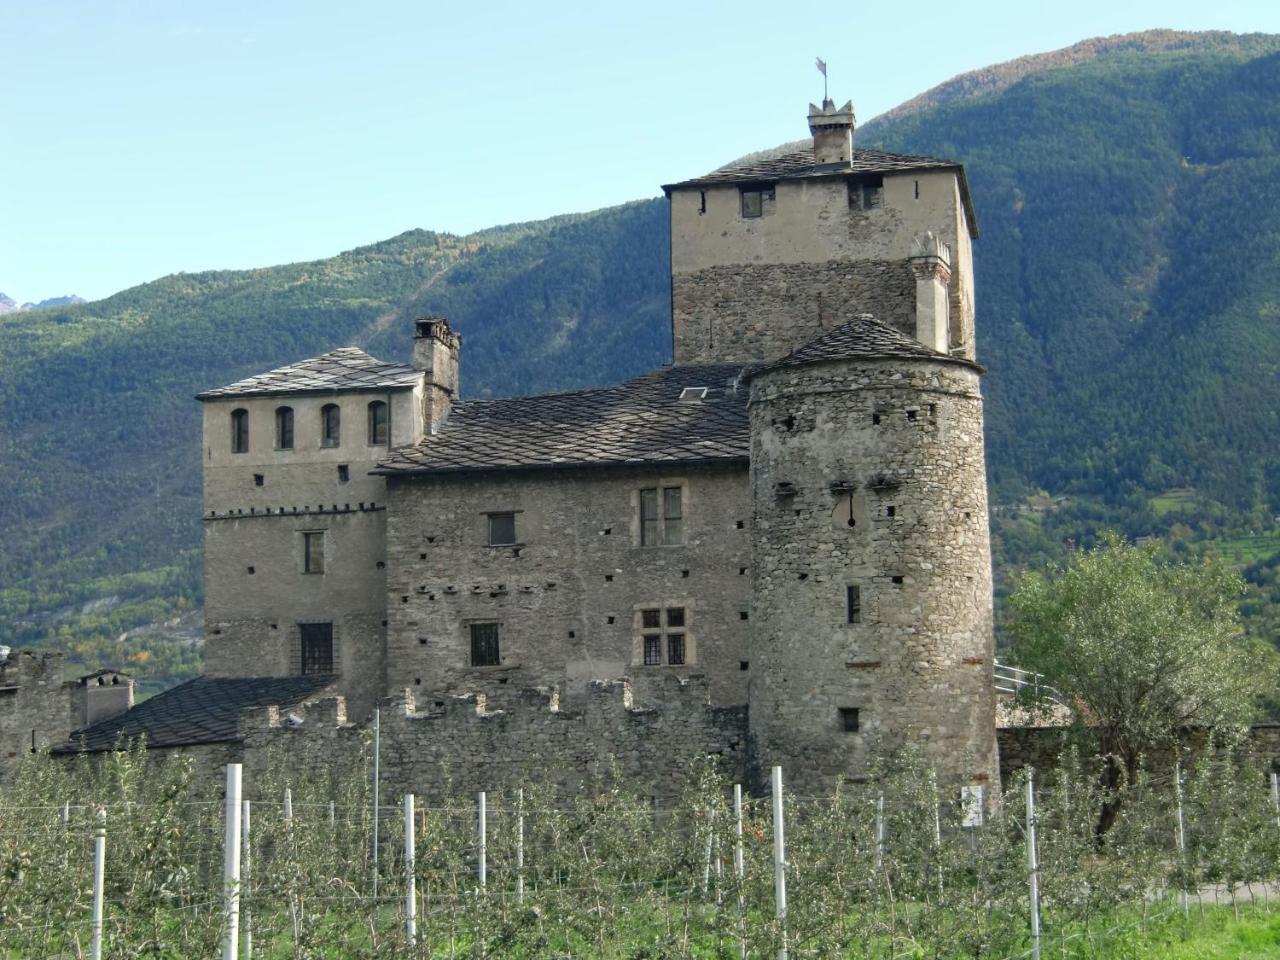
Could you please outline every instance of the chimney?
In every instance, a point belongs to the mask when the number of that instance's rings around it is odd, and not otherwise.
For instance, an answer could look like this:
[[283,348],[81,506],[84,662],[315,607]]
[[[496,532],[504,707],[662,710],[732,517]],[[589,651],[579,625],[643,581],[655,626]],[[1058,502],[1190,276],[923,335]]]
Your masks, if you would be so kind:
[[434,433],[438,425],[446,418],[458,392],[461,336],[452,332],[445,317],[435,316],[416,320],[412,364],[414,368],[425,373],[425,392],[423,400],[423,434]]
[[854,128],[856,121],[851,100],[837,111],[833,100],[824,99],[822,108],[810,103],[808,121],[813,140],[815,166],[847,166],[852,162]]
[[915,237],[912,242],[909,262],[916,281],[916,337],[924,344],[942,353],[949,353],[949,285],[951,277],[951,249],[930,231]]
[[130,710],[134,704],[134,680],[126,674],[105,670],[80,678],[73,689],[72,720],[75,729],[82,729]]

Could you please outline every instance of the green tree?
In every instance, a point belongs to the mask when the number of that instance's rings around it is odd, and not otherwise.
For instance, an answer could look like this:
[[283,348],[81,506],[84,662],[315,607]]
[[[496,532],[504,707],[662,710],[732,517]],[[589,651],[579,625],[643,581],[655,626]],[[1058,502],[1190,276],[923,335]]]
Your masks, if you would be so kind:
[[1104,784],[1107,794],[1098,825],[1100,835],[1113,823],[1124,785],[1134,783],[1143,755],[1178,746],[1179,736],[1189,728],[1221,732],[1242,727],[1256,714],[1258,697],[1274,684],[1274,658],[1262,645],[1247,638],[1240,627],[1237,603],[1245,585],[1237,573],[1212,562],[1194,565],[1163,560],[1158,542],[1131,545],[1114,533],[1104,533],[1094,548],[1073,553],[1063,568],[1024,575],[1012,597],[1014,650],[1019,664],[1040,672],[1070,700],[1078,733],[1092,743],[1104,760]]

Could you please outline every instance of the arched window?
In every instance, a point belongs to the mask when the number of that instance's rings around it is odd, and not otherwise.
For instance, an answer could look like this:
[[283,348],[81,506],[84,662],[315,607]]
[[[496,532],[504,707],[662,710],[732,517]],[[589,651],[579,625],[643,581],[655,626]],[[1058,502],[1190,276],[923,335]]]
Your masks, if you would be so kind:
[[294,412],[291,407],[283,406],[275,410],[276,430],[276,445],[277,449],[285,450],[294,449]]
[[368,414],[369,444],[374,445],[387,445],[389,440],[389,409],[387,403],[379,400],[368,404]]
[[340,408],[335,404],[327,404],[321,409],[322,427],[322,447],[337,447],[340,443]]
[[249,415],[246,409],[237,409],[231,412],[231,449],[233,453],[244,453],[249,451]]

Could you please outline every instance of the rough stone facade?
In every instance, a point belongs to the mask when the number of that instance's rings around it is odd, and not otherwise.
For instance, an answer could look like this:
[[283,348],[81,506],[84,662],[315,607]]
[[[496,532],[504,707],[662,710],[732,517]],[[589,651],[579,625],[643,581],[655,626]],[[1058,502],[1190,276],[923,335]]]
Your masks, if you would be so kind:
[[[889,172],[872,179],[853,173],[770,180],[767,175],[737,183],[718,183],[711,177],[667,188],[671,204],[673,337],[676,363],[771,360],[777,358],[859,314],[869,313],[915,336],[915,282],[908,263],[915,239],[928,231],[950,250],[950,349],[956,355],[974,359],[972,230],[961,188],[962,173],[956,168]],[[742,191],[764,190],[760,217],[743,216]],[[862,186],[878,181],[874,201],[863,201]]]
[[675,350],[685,363],[712,362],[727,356],[745,361],[768,361],[834,329],[867,312],[911,335],[915,334],[916,282],[907,260],[836,260],[818,263],[781,263],[718,265],[690,274],[672,276],[673,311],[682,319],[675,332]]
[[27,651],[16,651],[0,664],[0,784],[12,777],[23,756],[34,749],[43,750],[64,740],[75,723],[73,704],[73,684],[63,682],[63,656],[59,653],[34,653]]
[[[723,466],[680,466],[537,471],[390,479],[387,544],[389,584],[387,659],[388,688],[454,694],[511,687],[557,686],[568,699],[585,693],[588,681],[630,677],[639,687],[659,676],[706,674],[715,704],[746,703],[751,555],[750,510],[746,464],[733,463]],[[639,528],[639,490],[680,487],[685,517],[680,544],[642,547]],[[645,665],[641,645],[641,610],[684,609],[685,664]],[[494,666],[471,666],[470,624],[497,623],[502,663]],[[487,521],[494,512],[515,513],[516,544],[489,547]]]
[[842,779],[865,776],[873,758],[916,742],[951,782],[992,782],[997,776],[991,582],[979,371],[967,363],[923,360],[838,361],[766,370],[752,380],[752,488],[755,552],[750,716],[754,755],[761,766],[783,762],[805,772],[806,788],[820,793]]

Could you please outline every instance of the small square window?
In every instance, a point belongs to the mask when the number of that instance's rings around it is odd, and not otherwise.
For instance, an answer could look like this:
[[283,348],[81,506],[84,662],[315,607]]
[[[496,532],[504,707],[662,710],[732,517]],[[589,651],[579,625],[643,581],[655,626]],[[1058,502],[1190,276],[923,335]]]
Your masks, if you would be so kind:
[[649,629],[661,627],[661,611],[657,609],[647,609],[641,611],[642,621],[642,626]]
[[347,483],[350,479],[349,465],[343,464],[337,467],[338,478],[339,482]]
[[265,476],[262,474],[254,474],[254,485],[260,487],[264,486],[265,480]]
[[670,627],[683,627],[685,624],[685,608],[669,608],[667,611],[667,625]]
[[489,623],[474,623],[470,625],[471,651],[471,666],[495,666],[500,665],[499,624],[495,622]]
[[859,708],[847,707],[838,708],[842,730],[845,732],[858,732],[860,728],[860,713]]
[[488,544],[495,546],[508,546],[517,543],[516,532],[516,521],[514,512],[488,514]]
[[847,585],[846,603],[847,623],[853,624],[861,622],[862,616],[861,599],[860,586],[856,585]]
[[759,190],[745,190],[741,190],[741,214],[743,218],[758,218],[762,216],[763,210],[763,192]]

